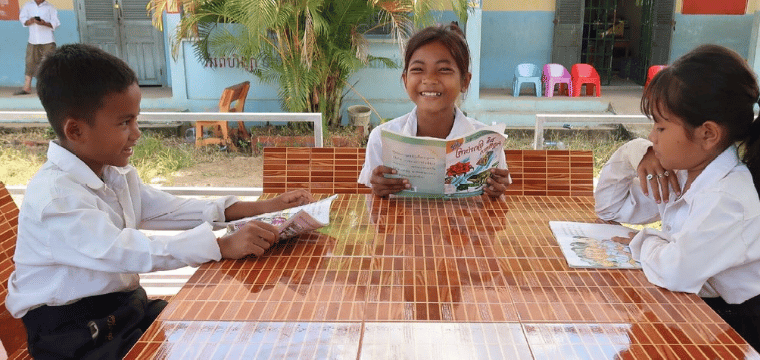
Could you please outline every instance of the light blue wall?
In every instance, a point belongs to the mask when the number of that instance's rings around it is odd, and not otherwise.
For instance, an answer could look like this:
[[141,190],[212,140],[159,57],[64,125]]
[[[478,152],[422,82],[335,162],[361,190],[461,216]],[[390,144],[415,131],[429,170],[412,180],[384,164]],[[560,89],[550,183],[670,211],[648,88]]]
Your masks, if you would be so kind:
[[736,51],[744,58],[748,58],[750,49],[750,41],[754,19],[754,14],[740,15],[691,15],[675,14],[676,25],[671,43],[670,62],[672,62],[697,46],[703,44],[717,44],[725,46]]
[[[0,86],[22,86],[24,82],[24,63],[26,47],[28,40],[28,30],[22,26],[18,20],[1,20],[0,25],[0,53]],[[62,25],[56,29],[54,33],[57,45],[79,42],[79,35],[77,27],[77,21],[75,12],[71,10],[59,10],[58,15]]]
[[553,33],[553,24],[554,12],[539,11],[535,12],[511,11],[484,11],[482,24],[481,75],[481,88],[511,88],[515,67],[521,63],[533,63],[541,67],[550,61]]

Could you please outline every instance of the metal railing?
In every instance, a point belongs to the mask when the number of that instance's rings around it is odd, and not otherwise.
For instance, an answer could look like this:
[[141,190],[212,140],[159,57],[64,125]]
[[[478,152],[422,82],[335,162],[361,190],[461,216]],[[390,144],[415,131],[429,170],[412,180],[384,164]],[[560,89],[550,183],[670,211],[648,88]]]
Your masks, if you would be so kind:
[[[313,123],[315,144],[316,147],[323,147],[323,136],[322,117],[321,113],[245,113],[195,112],[142,112],[138,117],[138,122],[155,124],[175,122],[216,121],[272,122],[309,122]],[[47,123],[46,113],[43,111],[0,111],[0,125],[7,124],[36,124]]]
[[607,115],[593,114],[536,114],[536,118],[534,130],[534,141],[533,143],[534,149],[540,150],[544,148],[544,135],[545,125],[551,123],[560,123],[564,124],[575,123],[614,124],[651,124],[651,121],[644,115],[617,115],[611,114]]
[[[179,196],[225,196],[230,195],[246,197],[256,197],[261,196],[263,192],[263,188],[259,187],[173,187],[150,185],[156,188],[171,194]],[[6,189],[13,195],[24,195],[26,191],[26,185],[6,185]]]

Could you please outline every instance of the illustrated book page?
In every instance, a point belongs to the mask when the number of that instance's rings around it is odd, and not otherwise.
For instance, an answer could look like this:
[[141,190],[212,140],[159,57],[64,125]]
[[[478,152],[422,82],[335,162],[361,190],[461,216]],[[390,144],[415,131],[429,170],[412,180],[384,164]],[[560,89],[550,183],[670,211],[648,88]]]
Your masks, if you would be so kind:
[[611,268],[634,269],[641,268],[640,264],[632,259],[631,252],[628,246],[612,240],[615,236],[629,237],[629,233],[635,230],[619,225],[557,221],[550,221],[549,225],[570,267],[579,268]]
[[290,238],[300,234],[320,228],[329,224],[329,218],[331,203],[339,195],[333,195],[327,198],[305,205],[291,208],[275,212],[267,213],[256,216],[238,220],[228,223],[227,228],[227,234],[231,234],[239,229],[246,223],[253,220],[265,222],[274,225],[279,231],[280,239]]
[[415,137],[402,135],[385,129],[381,134],[383,164],[398,171],[393,177],[409,179],[411,189],[402,191],[396,194],[402,196],[431,197],[464,197],[482,194],[487,179],[490,175],[490,169],[497,167],[504,158],[504,146],[506,138],[504,134],[505,124],[500,124],[484,127],[455,139],[447,140],[429,137]]

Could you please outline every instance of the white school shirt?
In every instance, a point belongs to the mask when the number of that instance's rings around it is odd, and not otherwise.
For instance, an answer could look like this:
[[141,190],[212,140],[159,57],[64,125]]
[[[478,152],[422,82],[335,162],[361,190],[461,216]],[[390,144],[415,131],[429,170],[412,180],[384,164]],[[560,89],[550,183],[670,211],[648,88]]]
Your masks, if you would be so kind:
[[[417,132],[417,118],[416,116],[417,106],[411,112],[382,124],[373,129],[369,136],[365,156],[365,162],[357,182],[365,185],[371,187],[370,181],[372,176],[372,171],[378,166],[382,165],[382,153],[381,130],[384,129],[409,136],[416,136]],[[449,140],[486,126],[482,123],[474,119],[465,116],[459,108],[455,108],[456,113],[453,126],[446,140]],[[507,165],[504,156],[501,155],[498,168],[506,169]]]
[[55,42],[53,31],[60,25],[56,8],[46,1],[43,2],[38,6],[34,0],[30,0],[21,8],[19,15],[19,21],[26,27],[25,22],[31,18],[38,16],[43,20],[51,24],[53,28],[37,24],[29,25],[29,34],[28,43],[36,45],[43,44],[47,44]]
[[[50,142],[47,161],[29,182],[20,211],[17,243],[14,258],[15,270],[10,277],[6,306],[13,317],[20,318],[29,310],[44,305],[56,306],[68,304],[85,297],[136,289],[139,284],[139,273],[180,268],[184,266],[197,266],[208,261],[221,259],[220,250],[209,222],[224,221],[224,210],[238,200],[231,196],[212,201],[180,198],[153,188],[142,183],[134,167],[106,167],[103,181],[81,160],[55,142]],[[147,236],[137,228],[160,230],[188,230],[172,236],[159,235]]]
[[[740,304],[760,293],[760,201],[748,168],[739,160],[736,146],[730,146],[708,165],[679,199],[672,191],[669,201],[656,204],[652,196],[644,196],[635,170],[651,143],[644,139],[636,139],[624,145],[614,153],[602,170],[595,194],[596,211],[600,219],[639,224],[662,220],[662,231],[647,228],[639,232],[629,244],[634,259],[640,261],[647,279],[654,284],[675,291],[694,293],[704,297],[722,297],[727,303]],[[676,171],[680,183],[682,187],[687,177],[686,171]]]

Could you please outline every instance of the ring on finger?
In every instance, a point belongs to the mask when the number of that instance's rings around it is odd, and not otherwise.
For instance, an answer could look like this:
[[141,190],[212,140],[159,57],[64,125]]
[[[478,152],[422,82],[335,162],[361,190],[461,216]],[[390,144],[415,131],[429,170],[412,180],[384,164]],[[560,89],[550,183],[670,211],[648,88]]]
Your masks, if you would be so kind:
[[658,174],[657,177],[658,179],[661,178],[665,177],[664,173],[662,174]]
[[669,173],[666,169],[662,175],[666,177],[669,176]]
[[648,174],[646,177],[647,180],[652,180],[654,176],[653,174]]

